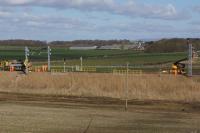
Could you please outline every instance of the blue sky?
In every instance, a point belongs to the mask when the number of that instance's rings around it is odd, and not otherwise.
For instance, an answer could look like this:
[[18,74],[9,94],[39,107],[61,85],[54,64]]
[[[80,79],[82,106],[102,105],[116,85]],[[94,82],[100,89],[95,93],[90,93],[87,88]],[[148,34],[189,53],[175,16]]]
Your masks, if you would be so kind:
[[65,40],[88,39],[127,39],[131,40],[144,39],[152,39],[167,38],[182,37],[186,38],[191,37],[200,37],[200,0],[0,0],[0,39],[24,39],[45,40],[49,41],[56,40]]

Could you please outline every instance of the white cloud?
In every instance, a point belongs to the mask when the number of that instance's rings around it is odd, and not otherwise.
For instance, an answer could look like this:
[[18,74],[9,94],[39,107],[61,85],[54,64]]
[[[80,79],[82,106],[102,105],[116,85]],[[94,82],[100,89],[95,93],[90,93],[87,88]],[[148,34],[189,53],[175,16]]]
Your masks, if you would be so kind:
[[149,33],[165,33],[169,32],[171,33],[176,32],[177,28],[176,28],[172,25],[166,24],[152,23],[150,22],[146,23],[132,22],[130,23],[117,23],[113,24],[105,25],[101,27],[97,27],[96,31],[103,32],[116,32],[120,34],[123,33],[140,33],[138,34],[146,32]]
[[181,11],[177,11],[176,7],[175,6],[171,4],[165,5],[154,5],[137,3],[133,0],[128,0],[120,3],[115,0],[0,0],[0,5],[13,6],[38,6],[55,8],[60,9],[74,9],[84,11],[90,11],[107,12],[113,14],[124,15],[132,17],[138,17],[160,19],[173,20],[184,19],[188,17],[185,13]]
[[[62,32],[64,37],[65,36],[77,37],[77,39],[81,36],[87,36],[92,37],[93,35],[97,38],[110,36],[108,37],[113,38],[122,37],[125,35],[132,37],[132,35],[144,36],[153,34],[157,36],[169,34],[175,35],[179,35],[183,33],[186,33],[184,27],[191,27],[191,25],[184,24],[189,21],[181,21],[179,26],[176,21],[174,22],[162,21],[162,20],[182,20],[188,17],[187,13],[178,9],[174,5],[170,3],[166,5],[162,4],[154,4],[142,3],[142,1],[136,0],[125,0],[124,2],[120,2],[116,0],[0,0],[0,24],[3,26],[0,26],[0,34],[6,33],[2,31],[6,31],[9,36],[9,30],[11,35],[15,36],[20,35],[24,36],[31,35],[29,36],[35,35],[35,37],[40,38],[41,35],[47,35],[51,38],[58,39]],[[82,14],[79,13],[78,17],[76,16],[66,16],[68,9],[74,9],[84,13]],[[95,15],[95,18],[90,19],[89,15]],[[96,12],[100,13],[103,12],[99,17]],[[31,8],[34,7],[43,7],[36,11],[39,8]],[[137,17],[146,19],[133,19]],[[60,10],[51,10],[53,9],[62,9]],[[111,16],[113,15],[122,15],[120,16]],[[104,16],[106,18],[104,21]],[[161,20],[156,20],[158,19],[163,19]],[[196,32],[197,29],[194,28]],[[197,27],[196,25],[193,27]]]
[[45,24],[40,22],[34,21],[28,21],[26,22],[27,26],[33,26],[37,27],[42,25]]
[[172,20],[185,19],[187,16],[181,12],[178,12],[175,7],[171,4],[165,5],[155,5],[139,4],[131,2],[132,3],[128,3],[123,6],[119,6],[119,7],[115,9],[115,12],[120,11],[119,14],[127,15],[132,16],[137,16],[145,18],[152,18],[161,19]]
[[3,23],[5,25],[9,25],[11,29],[13,27],[18,27],[18,28],[22,27],[27,29],[28,30],[32,28],[44,30],[46,29],[47,30],[51,29],[57,31],[57,30],[61,30],[74,29],[74,30],[78,29],[82,30],[81,29],[89,24],[83,20],[75,19],[69,17],[65,17],[54,15],[49,14],[43,15],[37,15],[29,13],[13,13],[8,15],[4,15],[4,17],[3,18],[0,11],[0,17],[1,23]]
[[6,17],[10,15],[10,12],[4,11],[0,11],[0,17]]
[[194,6],[193,9],[194,11],[200,13],[200,6],[196,5],[198,6]]
[[5,3],[13,5],[22,5],[27,4],[33,1],[34,0],[3,0]]

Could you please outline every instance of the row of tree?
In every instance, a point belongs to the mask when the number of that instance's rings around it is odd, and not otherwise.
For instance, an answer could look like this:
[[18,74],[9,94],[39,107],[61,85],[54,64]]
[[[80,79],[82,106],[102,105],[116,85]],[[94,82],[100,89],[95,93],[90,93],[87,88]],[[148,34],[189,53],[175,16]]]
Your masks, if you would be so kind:
[[0,46],[42,46],[47,45],[47,42],[45,41],[31,40],[0,40]]
[[[154,52],[159,53],[176,52],[183,52],[188,50],[187,39],[178,38],[175,38],[171,39],[164,39],[157,41],[148,42],[145,48],[145,52],[156,53]],[[190,41],[190,43],[192,43],[194,48],[197,50],[200,50],[200,39],[198,38],[193,38],[189,39]]]
[[[33,46],[39,47],[37,46],[41,47],[44,46],[49,45],[52,47],[61,47],[80,46],[97,46],[114,45],[112,44],[118,45],[129,44],[133,44],[131,41],[127,40],[84,40],[66,41],[54,41],[50,42],[34,40],[0,40],[0,46],[28,46],[35,47]],[[187,43],[187,39],[179,38],[175,38],[171,39],[163,39],[158,41],[154,41],[148,42],[145,44],[145,52],[153,53],[157,53],[176,52],[180,52],[187,51],[188,48]],[[193,45],[196,50],[200,50],[200,39],[198,38],[194,38],[190,39],[190,41]]]
[[54,41],[50,42],[34,40],[1,40],[0,42],[0,46],[40,46],[49,45],[53,47],[62,47],[79,46],[95,46],[93,45],[97,46],[112,45],[114,44],[119,45],[124,44],[128,44],[132,43],[128,40],[83,40],[67,41]]
[[114,44],[119,45],[124,44],[128,44],[132,43],[128,40],[76,40],[74,41],[55,41],[48,43],[52,46],[57,46],[61,47],[66,46],[66,47],[75,46],[99,46],[112,45]]

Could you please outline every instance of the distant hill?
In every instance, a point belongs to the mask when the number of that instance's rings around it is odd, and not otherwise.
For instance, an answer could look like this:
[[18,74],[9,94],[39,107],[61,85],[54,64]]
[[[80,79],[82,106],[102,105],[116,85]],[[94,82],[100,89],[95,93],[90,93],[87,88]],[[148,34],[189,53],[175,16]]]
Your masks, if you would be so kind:
[[[145,52],[153,53],[157,52],[155,53],[159,53],[176,52],[182,52],[187,51],[188,48],[187,43],[187,39],[179,38],[174,38],[172,39],[164,39],[157,41],[155,41],[147,42],[147,44],[145,48]],[[193,45],[196,50],[200,50],[200,39],[198,38],[194,38],[190,39],[190,41]]]
[[96,47],[111,45],[121,45],[126,44],[130,44],[132,43],[128,40],[75,40],[73,41],[53,41],[49,43],[50,46],[55,47],[66,47],[77,46],[81,47],[82,46],[98,46]]
[[132,42],[128,40],[82,40],[66,41],[55,41],[49,42],[47,43],[46,41],[30,40],[23,40],[19,39],[17,40],[0,40],[0,46],[43,46],[50,45],[52,47],[63,47],[80,46],[97,46],[114,45],[119,45],[128,44],[132,44]]
[[0,40],[0,46],[33,46],[31,47],[37,46],[35,47],[39,46],[43,46],[47,45],[47,42],[43,41],[35,40],[26,40],[19,39],[15,40]]
[[[35,40],[26,40],[19,39],[15,40],[0,40],[0,46],[18,46],[39,47],[43,47],[49,45],[52,47],[56,47],[67,48],[73,46],[96,46],[98,47],[112,45],[119,45],[134,44],[134,42],[127,40],[83,40],[65,41],[54,41],[50,42]],[[163,39],[156,41],[150,41],[145,43],[145,52],[150,53],[159,53],[178,52],[182,52],[187,51],[188,48],[187,43],[187,39],[181,38],[174,38],[172,39]],[[196,50],[200,50],[200,39],[198,38],[194,38],[190,39],[191,44],[192,43]]]

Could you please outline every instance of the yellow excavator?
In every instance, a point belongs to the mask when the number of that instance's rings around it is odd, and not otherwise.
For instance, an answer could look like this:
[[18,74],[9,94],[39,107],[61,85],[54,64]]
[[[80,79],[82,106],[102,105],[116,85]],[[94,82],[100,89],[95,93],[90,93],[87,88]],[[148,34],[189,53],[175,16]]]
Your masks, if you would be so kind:
[[31,64],[29,61],[29,57],[28,59],[29,55],[30,51],[29,51],[28,47],[25,47],[25,59],[24,61],[20,60],[15,60],[11,61],[5,60],[0,62],[0,69],[4,71],[12,71],[10,72],[17,71],[21,71],[25,73],[25,74],[28,73],[28,72],[31,68],[32,65]]
[[[186,65],[186,64],[182,62],[190,60],[187,58],[184,58],[182,59],[177,61],[172,64],[172,69],[171,67],[170,73],[173,74],[177,75],[178,74],[185,75],[186,73],[185,69]],[[192,59],[194,62],[194,59],[198,59],[198,57],[199,57],[197,52],[193,49],[192,54]]]
[[179,60],[173,63],[172,66],[172,67],[170,71],[171,74],[175,74],[175,75],[179,74],[184,75],[186,74],[185,70],[185,66],[187,66],[183,63],[180,62],[187,61],[188,59],[189,58],[185,58],[180,60]]
[[21,71],[25,73],[27,73],[27,70],[30,69],[31,65],[28,60],[23,61],[21,60],[15,60],[11,61],[5,60],[6,61],[2,61],[1,60],[0,65],[1,70],[6,71]]

